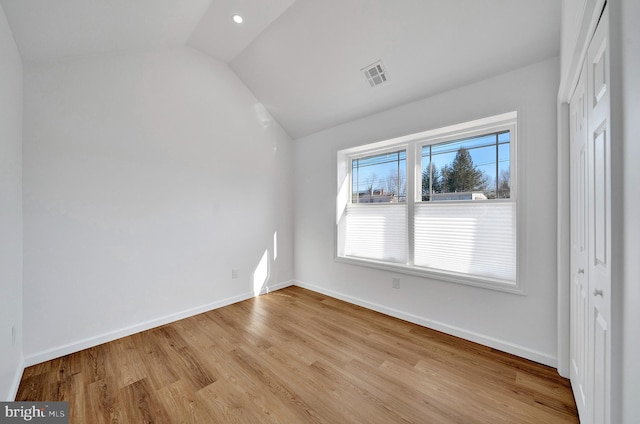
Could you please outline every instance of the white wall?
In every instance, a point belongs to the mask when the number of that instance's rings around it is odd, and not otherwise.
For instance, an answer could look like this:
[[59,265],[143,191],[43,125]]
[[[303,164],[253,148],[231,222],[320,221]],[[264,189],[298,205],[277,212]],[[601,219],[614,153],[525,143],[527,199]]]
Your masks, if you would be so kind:
[[0,5],[0,400],[13,400],[22,370],[22,207],[22,62],[3,10]]
[[[294,142],[295,218],[295,277],[298,284],[413,321],[552,365],[556,362],[556,108],[556,98],[559,80],[559,59],[553,59],[508,73],[305,137]],[[392,273],[334,261],[334,246],[336,167],[336,150],[507,112],[518,110],[519,126],[519,164],[521,201],[526,211],[526,229],[524,233],[526,249],[524,268],[528,294],[524,296],[405,275],[401,275],[401,290],[392,289]]]
[[[290,282],[292,276],[291,141],[284,131],[267,117],[253,95],[227,66],[189,48],[152,53],[89,57],[35,65],[25,65],[24,106],[24,272],[25,360],[28,365],[175,319],[253,296],[253,272],[268,251],[269,286]],[[279,246],[274,259],[274,235],[277,231]],[[232,279],[232,268],[238,270],[238,279]]]

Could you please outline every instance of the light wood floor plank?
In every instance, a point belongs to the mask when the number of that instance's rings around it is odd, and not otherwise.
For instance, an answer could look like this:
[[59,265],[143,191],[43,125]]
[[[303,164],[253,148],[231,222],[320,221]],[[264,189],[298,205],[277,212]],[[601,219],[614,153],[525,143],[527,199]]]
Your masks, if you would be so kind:
[[551,424],[578,423],[576,408],[569,383],[548,367],[297,287],[285,289],[163,326],[27,368],[24,373],[16,400],[70,402],[70,423],[370,423],[429,423],[438,424],[511,423]]

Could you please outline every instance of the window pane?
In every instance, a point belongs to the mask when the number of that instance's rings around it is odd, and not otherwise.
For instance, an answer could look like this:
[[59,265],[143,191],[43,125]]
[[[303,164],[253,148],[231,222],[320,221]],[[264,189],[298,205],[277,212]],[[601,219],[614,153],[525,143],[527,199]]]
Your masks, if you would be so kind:
[[422,153],[422,201],[470,200],[480,200],[500,198],[508,198],[510,190],[509,169],[510,171],[509,152],[510,133],[507,131],[470,138],[423,146]]
[[464,148],[468,150],[474,148],[481,147],[489,145],[495,145],[495,134],[486,135],[472,138],[451,141],[437,144],[433,145],[433,152],[437,154],[448,152],[456,153],[460,148]]
[[507,144],[500,144],[498,148],[498,156],[499,160],[498,173],[498,198],[510,198],[511,179],[510,176],[510,145],[507,140]]
[[406,202],[406,150],[376,155],[352,160],[352,203],[402,203]]
[[490,199],[495,198],[495,190],[496,160],[497,160],[496,151],[495,136],[493,136],[493,145],[482,147],[469,150],[473,165],[477,171],[480,171],[478,183],[473,190],[482,192],[485,198]]

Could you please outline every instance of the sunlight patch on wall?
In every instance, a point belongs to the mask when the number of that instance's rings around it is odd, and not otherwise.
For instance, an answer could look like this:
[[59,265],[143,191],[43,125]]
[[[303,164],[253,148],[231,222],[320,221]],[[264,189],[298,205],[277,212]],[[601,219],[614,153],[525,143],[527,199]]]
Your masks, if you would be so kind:
[[278,254],[278,240],[277,231],[275,231],[273,237],[273,251],[274,261],[277,260]]
[[252,276],[253,290],[254,296],[258,296],[261,292],[268,282],[270,274],[269,259],[269,253],[266,249],[260,261],[254,271]]

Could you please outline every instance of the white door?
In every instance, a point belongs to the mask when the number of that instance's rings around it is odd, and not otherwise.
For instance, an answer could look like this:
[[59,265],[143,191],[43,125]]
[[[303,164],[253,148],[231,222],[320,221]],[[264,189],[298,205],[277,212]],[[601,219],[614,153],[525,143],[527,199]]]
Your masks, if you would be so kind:
[[589,47],[578,85],[570,103],[571,217],[571,311],[570,378],[582,424],[610,424],[610,385],[611,351],[610,310],[611,306],[611,220],[610,97],[608,12],[606,6]]
[[571,336],[570,345],[570,378],[579,413],[584,422],[588,422],[587,417],[588,412],[587,405],[591,403],[587,398],[589,393],[587,389],[587,357],[588,337],[589,333],[587,328],[589,307],[588,252],[587,187],[588,183],[587,148],[587,97],[586,63],[570,103],[570,189],[571,227],[570,231],[571,247],[571,283],[570,306],[571,325],[570,332]]
[[611,165],[610,96],[608,9],[606,6],[588,50],[587,61],[587,70],[588,170],[588,225],[589,229],[588,258],[588,273],[590,300],[589,305],[589,322],[588,379],[593,401],[593,422],[597,424],[610,422],[610,390],[611,344],[610,318],[611,292]]

